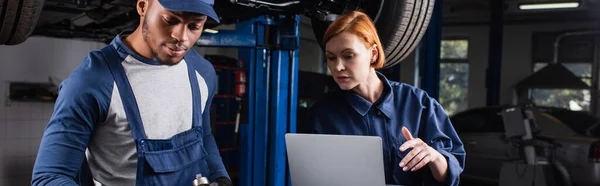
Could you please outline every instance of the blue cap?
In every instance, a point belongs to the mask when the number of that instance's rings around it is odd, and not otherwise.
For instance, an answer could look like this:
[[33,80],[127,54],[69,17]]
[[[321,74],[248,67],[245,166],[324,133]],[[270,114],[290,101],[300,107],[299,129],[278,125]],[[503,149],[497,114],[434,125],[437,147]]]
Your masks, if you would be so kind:
[[213,7],[214,5],[214,0],[157,0],[165,9],[172,11],[176,11],[196,13],[206,15],[214,20],[218,23],[221,23]]

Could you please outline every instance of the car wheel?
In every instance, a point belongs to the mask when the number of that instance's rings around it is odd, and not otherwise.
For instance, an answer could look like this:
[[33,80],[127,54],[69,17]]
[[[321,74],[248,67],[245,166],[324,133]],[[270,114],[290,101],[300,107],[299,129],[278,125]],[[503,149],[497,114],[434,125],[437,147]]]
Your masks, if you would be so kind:
[[[407,57],[419,43],[428,26],[434,6],[434,0],[380,0],[367,4],[371,5],[375,4],[380,6],[361,7],[365,13],[369,15],[374,22],[385,51],[386,61],[384,68],[388,68],[397,64]],[[323,46],[321,39],[326,29],[330,23],[313,18],[312,21],[313,31],[319,43]]]
[[44,0],[3,0],[0,4],[0,45],[15,45],[24,42],[31,34],[34,30],[42,10],[44,4]]

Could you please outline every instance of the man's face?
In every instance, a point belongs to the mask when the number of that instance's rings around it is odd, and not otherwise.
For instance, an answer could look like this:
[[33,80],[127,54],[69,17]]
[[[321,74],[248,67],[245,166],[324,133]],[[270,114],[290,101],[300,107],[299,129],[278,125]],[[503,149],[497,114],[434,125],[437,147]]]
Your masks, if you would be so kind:
[[206,22],[207,16],[199,14],[168,11],[170,10],[165,10],[161,4],[155,0],[150,0],[151,2],[142,22],[142,32],[144,40],[150,49],[154,58],[160,63],[169,65],[173,65],[178,63],[182,60],[184,56],[192,47],[199,38],[202,32],[205,21]]

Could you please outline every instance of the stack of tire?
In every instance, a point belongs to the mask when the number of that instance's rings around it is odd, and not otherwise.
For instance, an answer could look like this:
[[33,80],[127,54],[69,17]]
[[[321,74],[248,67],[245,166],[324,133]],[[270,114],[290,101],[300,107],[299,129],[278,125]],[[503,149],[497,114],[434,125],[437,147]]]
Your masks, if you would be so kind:
[[[369,15],[374,22],[385,51],[386,61],[384,68],[388,68],[397,64],[407,57],[418,45],[428,26],[434,7],[435,0],[367,0],[368,4],[362,5],[365,7],[360,7],[362,11]],[[330,22],[322,21],[312,18],[312,22],[313,30],[318,41],[320,42],[329,23]]]

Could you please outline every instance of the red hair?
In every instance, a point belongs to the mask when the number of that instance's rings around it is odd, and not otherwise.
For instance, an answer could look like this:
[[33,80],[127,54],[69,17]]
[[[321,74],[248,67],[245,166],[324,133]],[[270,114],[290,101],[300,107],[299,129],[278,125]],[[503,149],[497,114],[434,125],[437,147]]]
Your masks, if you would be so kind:
[[378,52],[377,58],[374,63],[370,65],[376,69],[383,67],[385,60],[384,51],[376,29],[370,17],[364,13],[359,11],[351,11],[344,14],[340,17],[335,20],[327,29],[323,37],[323,43],[325,44],[333,37],[338,35],[343,32],[351,33],[355,35],[360,38],[367,48],[376,45]]

